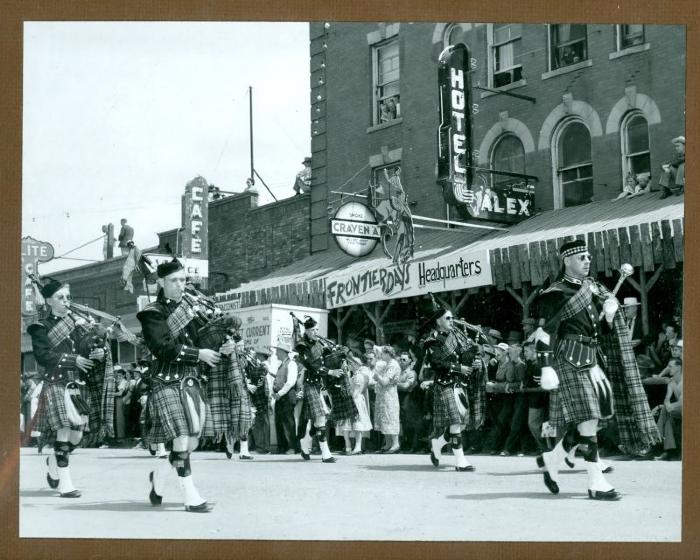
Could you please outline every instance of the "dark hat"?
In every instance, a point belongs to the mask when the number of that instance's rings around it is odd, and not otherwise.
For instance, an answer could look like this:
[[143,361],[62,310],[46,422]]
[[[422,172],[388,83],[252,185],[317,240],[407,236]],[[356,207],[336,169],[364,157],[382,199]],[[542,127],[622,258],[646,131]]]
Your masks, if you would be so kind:
[[304,164],[308,162],[308,163],[312,162],[312,158],[307,156],[307,158],[306,156],[302,162]]
[[40,290],[41,295],[46,299],[51,297],[60,289],[65,285],[56,279],[50,278],[47,283],[42,286]]
[[496,329],[490,328],[488,331],[488,335],[494,339],[501,341],[503,338],[502,333]]
[[177,258],[173,258],[171,261],[159,264],[157,268],[157,276],[160,278],[164,278],[173,273],[183,269],[184,268],[181,262]]
[[432,293],[429,293],[430,298],[429,300],[425,299],[421,300],[418,307],[419,321],[420,329],[426,329],[439,318],[448,311],[445,307],[438,303]]
[[536,325],[537,323],[536,319],[531,317],[528,317],[522,320],[522,325]]
[[145,359],[139,359],[137,363],[138,363],[139,366],[145,367],[149,367],[151,362]]
[[310,329],[316,326],[317,322],[311,317],[307,315],[306,314],[305,319],[305,320],[303,324],[305,329]]
[[587,246],[585,241],[576,239],[576,240],[564,243],[560,248],[560,256],[563,258],[587,251]]

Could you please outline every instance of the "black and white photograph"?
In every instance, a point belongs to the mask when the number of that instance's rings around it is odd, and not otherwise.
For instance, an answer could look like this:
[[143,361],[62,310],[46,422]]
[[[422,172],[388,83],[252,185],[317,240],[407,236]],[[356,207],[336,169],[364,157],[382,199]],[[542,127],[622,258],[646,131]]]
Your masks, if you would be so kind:
[[638,22],[630,23],[360,21],[24,21],[22,27],[21,267],[19,539],[130,539],[263,541],[680,543],[682,534],[686,89],[686,25]]

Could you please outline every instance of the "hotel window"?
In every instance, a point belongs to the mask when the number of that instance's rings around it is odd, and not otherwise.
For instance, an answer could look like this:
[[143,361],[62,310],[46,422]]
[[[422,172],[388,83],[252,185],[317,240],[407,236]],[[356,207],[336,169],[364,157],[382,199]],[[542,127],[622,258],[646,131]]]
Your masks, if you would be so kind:
[[617,30],[617,51],[635,46],[644,44],[644,24],[621,24],[616,26]]
[[491,44],[491,60],[492,74],[491,78],[493,87],[497,88],[522,80],[522,67],[520,59],[522,24],[493,24],[489,39]]
[[625,116],[621,125],[621,133],[623,160],[623,177],[625,177],[630,173],[635,176],[643,174],[649,174],[651,170],[648,124],[646,119],[640,111],[632,111]]
[[550,62],[550,70],[556,69],[581,62],[588,59],[587,42],[587,26],[584,24],[551,24],[549,28]]
[[399,60],[399,43],[396,39],[373,48],[374,84],[373,125],[389,122],[400,117]]
[[512,134],[507,134],[502,136],[497,142],[492,152],[490,165],[492,170],[522,174],[526,174],[525,159],[525,153],[523,145],[520,139],[516,136]]
[[573,119],[563,123],[555,137],[556,161],[556,167],[554,202],[555,208],[560,208],[585,204],[592,201],[593,195],[593,183],[591,141],[590,132],[583,122]]
[[462,31],[462,29],[460,25],[456,23],[449,23],[445,29],[443,36],[443,48],[456,44],[458,38]]

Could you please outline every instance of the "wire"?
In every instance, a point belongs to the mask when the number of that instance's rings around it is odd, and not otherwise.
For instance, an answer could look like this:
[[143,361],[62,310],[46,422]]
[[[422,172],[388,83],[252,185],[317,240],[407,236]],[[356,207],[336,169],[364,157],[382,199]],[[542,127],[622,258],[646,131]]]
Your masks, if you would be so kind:
[[[345,186],[353,180],[363,171],[367,168],[368,168],[370,164],[368,163],[361,168],[351,177],[343,183],[338,187],[335,189],[339,191]],[[347,194],[351,194],[353,193],[349,193]]]
[[71,260],[79,261],[94,262],[102,262],[104,261],[93,259],[86,259],[82,258],[66,257],[61,256],[57,257],[54,257],[53,261],[54,260],[58,259]]
[[100,240],[103,240],[105,236],[101,234],[101,236],[91,241],[87,242],[82,245],[79,246],[56,257],[54,257],[54,259],[63,258],[65,254],[66,255],[76,251],[90,244]]

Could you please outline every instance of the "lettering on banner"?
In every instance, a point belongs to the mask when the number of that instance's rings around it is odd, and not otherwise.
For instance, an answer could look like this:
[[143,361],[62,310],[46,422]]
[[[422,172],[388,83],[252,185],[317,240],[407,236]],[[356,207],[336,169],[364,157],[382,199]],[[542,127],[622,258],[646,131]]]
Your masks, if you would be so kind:
[[326,288],[327,303],[330,308],[347,304],[356,299],[360,300],[369,293],[379,291],[384,297],[395,297],[410,286],[410,267],[407,263],[402,265],[385,268],[376,268],[352,275],[348,278],[328,282]]
[[466,260],[461,256],[458,262],[442,266],[438,260],[433,267],[427,265],[431,263],[422,262],[418,263],[418,282],[420,287],[424,287],[431,283],[438,282],[444,283],[448,280],[467,278],[480,275],[482,272],[482,264],[480,259],[470,260]]

